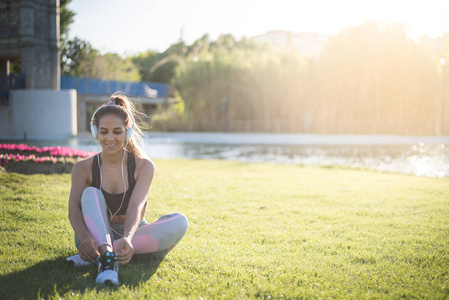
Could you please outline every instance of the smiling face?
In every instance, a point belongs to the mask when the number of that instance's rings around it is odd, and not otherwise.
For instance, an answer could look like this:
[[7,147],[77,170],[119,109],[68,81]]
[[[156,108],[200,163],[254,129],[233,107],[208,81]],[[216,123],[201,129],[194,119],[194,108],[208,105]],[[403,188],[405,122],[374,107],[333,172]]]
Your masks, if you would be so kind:
[[123,149],[125,144],[125,136],[126,130],[124,122],[120,117],[114,114],[108,114],[101,117],[99,121],[98,132],[98,140],[102,148],[105,153],[113,154]]

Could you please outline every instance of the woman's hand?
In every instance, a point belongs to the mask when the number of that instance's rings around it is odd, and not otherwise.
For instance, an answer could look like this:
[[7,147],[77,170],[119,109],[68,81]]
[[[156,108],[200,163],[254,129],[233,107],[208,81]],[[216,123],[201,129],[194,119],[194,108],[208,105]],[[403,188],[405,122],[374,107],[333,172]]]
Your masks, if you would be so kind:
[[83,241],[82,240],[80,247],[78,248],[80,257],[85,261],[93,261],[97,259],[100,255],[98,251],[98,247],[97,242],[93,239],[88,239]]
[[118,242],[114,245],[114,252],[118,254],[118,262],[122,265],[127,264],[131,259],[134,253],[134,249],[132,244],[131,242],[131,238],[125,237],[123,237],[116,241]]

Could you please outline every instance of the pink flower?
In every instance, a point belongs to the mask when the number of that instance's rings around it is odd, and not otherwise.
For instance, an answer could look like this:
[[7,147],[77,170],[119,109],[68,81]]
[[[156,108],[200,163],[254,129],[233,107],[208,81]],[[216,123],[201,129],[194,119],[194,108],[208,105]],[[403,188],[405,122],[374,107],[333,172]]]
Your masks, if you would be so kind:
[[[19,151],[23,153],[29,152],[31,154],[27,155],[16,153],[12,153],[0,154],[0,165],[7,165],[11,161],[22,163],[23,162],[46,163],[51,163],[55,164],[60,163],[74,163],[79,159],[95,155],[95,152],[88,152],[80,150],[70,149],[72,148],[58,146],[56,147],[47,147],[39,148],[35,146],[30,147],[24,144],[0,144],[0,150],[15,151]],[[36,153],[42,154],[36,157]],[[46,156],[41,156],[43,154]]]
[[0,144],[0,149],[12,151],[23,151],[23,152],[27,151],[44,154],[48,152],[50,156],[63,157],[77,157],[86,158],[92,156],[96,154],[96,152],[89,152],[81,150],[72,149],[68,147],[63,147],[59,146],[55,147],[47,147],[39,148],[35,146],[30,147],[24,144]]

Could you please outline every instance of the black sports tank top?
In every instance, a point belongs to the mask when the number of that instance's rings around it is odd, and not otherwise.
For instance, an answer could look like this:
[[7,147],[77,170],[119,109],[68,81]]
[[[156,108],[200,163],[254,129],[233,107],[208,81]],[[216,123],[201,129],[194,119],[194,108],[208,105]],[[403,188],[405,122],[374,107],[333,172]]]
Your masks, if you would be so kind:
[[[132,194],[136,182],[134,178],[135,167],[135,157],[133,153],[128,153],[127,165],[128,173],[128,181],[129,187],[126,191],[126,194],[124,200],[123,199],[123,193],[117,194],[111,194],[103,190],[101,190],[105,198],[106,204],[109,209],[107,213],[110,217],[111,213],[117,215],[126,215],[126,211],[128,207],[130,198]],[[93,162],[92,173],[92,185],[90,186],[100,189],[101,178],[100,177],[100,168],[98,163],[99,155],[101,154],[97,154],[94,158]],[[121,208],[120,207],[122,200],[123,204]]]

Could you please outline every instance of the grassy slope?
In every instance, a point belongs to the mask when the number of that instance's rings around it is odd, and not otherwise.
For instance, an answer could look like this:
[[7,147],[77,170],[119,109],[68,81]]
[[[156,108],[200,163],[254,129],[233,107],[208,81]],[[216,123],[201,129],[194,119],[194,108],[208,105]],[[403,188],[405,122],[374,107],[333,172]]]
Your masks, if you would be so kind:
[[0,298],[62,297],[67,298],[200,298],[264,298],[379,297],[438,298],[449,297],[449,179],[437,179],[336,168],[320,168],[218,161],[160,160],[146,219],[151,221],[163,214],[176,211],[185,213],[190,221],[190,228],[184,239],[160,264],[154,260],[137,260],[120,269],[121,286],[117,288],[99,288],[94,285],[96,268],[68,269],[64,263],[64,257],[75,253],[70,225],[67,219],[67,202],[70,185],[70,175],[0,175],[0,223],[1,233],[0,256]]

